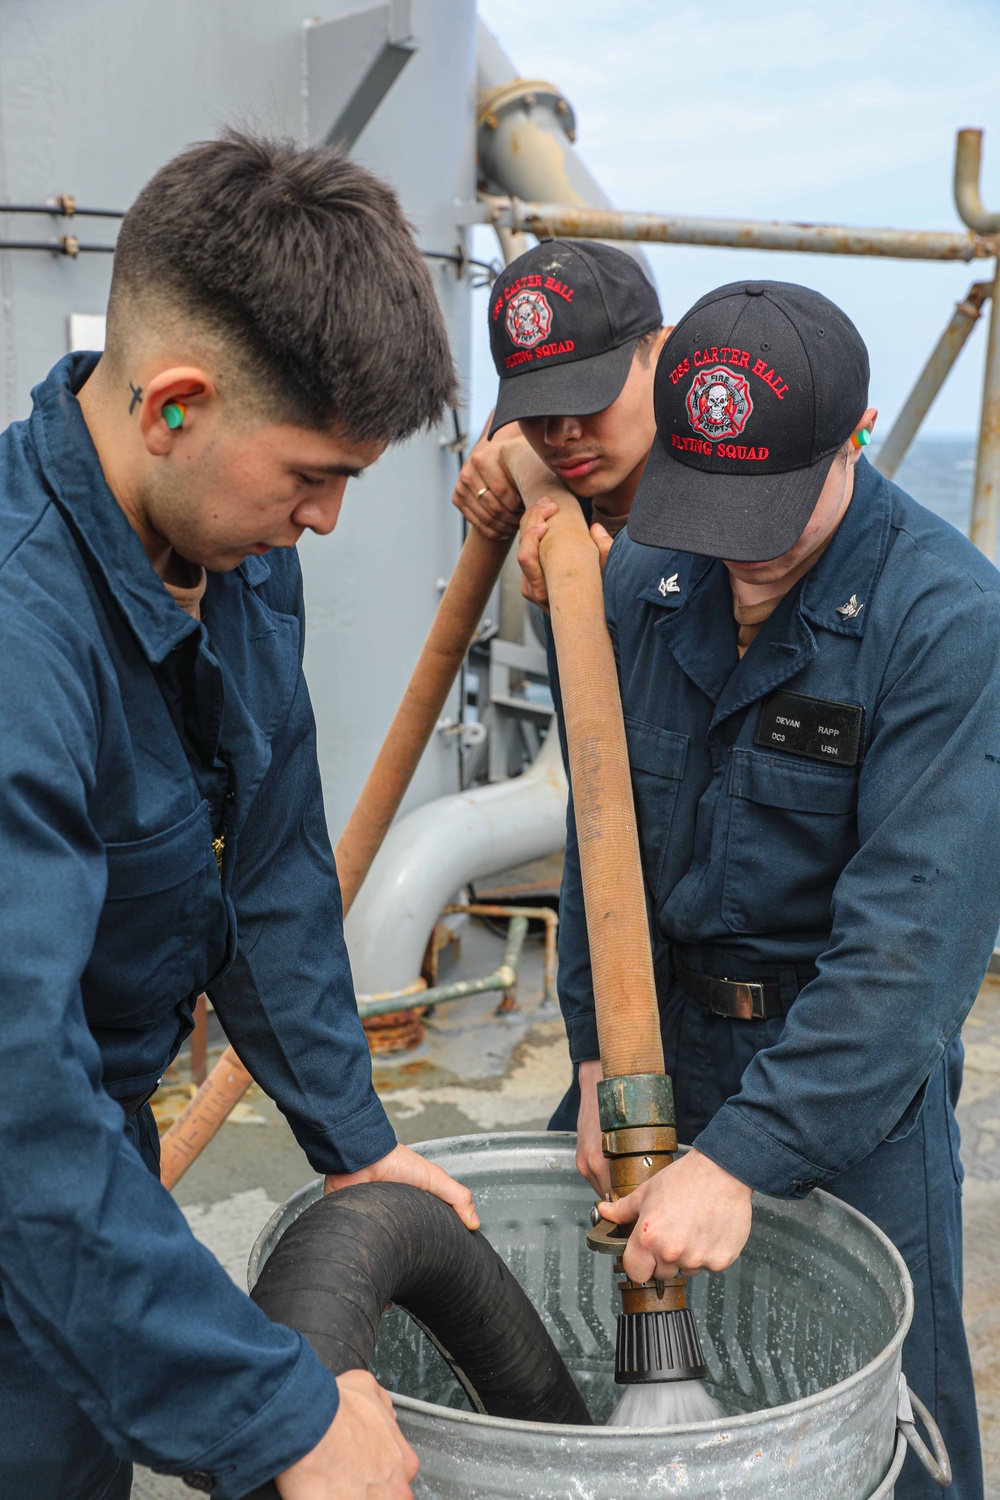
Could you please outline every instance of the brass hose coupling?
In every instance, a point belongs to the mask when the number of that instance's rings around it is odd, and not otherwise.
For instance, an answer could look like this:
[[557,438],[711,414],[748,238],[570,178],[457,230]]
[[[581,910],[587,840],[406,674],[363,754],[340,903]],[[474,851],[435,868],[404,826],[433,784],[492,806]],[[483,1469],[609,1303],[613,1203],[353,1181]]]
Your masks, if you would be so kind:
[[[707,1372],[696,1325],[687,1304],[686,1278],[678,1277],[635,1284],[624,1272],[622,1256],[634,1225],[618,1225],[603,1219],[586,1233],[589,1247],[597,1252],[615,1255],[614,1267],[623,1304],[617,1327],[615,1382],[621,1384],[701,1379]],[[610,1162],[611,1200],[624,1197],[673,1161],[677,1146],[671,1078],[665,1074],[637,1074],[606,1078],[597,1085],[603,1152]]]

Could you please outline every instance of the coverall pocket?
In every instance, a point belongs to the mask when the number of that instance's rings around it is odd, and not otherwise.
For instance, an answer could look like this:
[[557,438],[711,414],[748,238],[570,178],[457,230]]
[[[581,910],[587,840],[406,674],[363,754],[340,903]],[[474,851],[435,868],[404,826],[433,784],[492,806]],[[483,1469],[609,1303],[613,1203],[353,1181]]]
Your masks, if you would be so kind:
[[209,805],[204,800],[179,823],[141,840],[106,844],[108,878],[106,896],[85,981],[89,1020],[108,1025],[127,1013],[130,1026],[157,1015],[206,985],[224,962],[227,921],[215,856]]
[[659,888],[680,781],[684,773],[688,744],[687,736],[625,716],[624,720],[644,872],[649,892],[655,903],[661,895]]
[[833,891],[840,874],[857,849],[857,771],[843,767],[816,765],[739,749],[733,755],[730,785],[730,813],[722,903],[722,917],[733,933],[791,932],[828,932]]

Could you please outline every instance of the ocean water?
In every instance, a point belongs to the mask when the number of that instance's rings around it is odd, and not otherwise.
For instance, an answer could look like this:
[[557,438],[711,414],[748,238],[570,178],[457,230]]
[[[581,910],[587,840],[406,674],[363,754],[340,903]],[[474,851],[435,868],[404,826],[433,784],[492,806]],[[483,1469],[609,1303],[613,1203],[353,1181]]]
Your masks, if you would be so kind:
[[[915,499],[968,535],[976,459],[976,444],[973,438],[917,438],[893,478],[895,482]],[[872,444],[872,456],[877,457],[878,445]]]

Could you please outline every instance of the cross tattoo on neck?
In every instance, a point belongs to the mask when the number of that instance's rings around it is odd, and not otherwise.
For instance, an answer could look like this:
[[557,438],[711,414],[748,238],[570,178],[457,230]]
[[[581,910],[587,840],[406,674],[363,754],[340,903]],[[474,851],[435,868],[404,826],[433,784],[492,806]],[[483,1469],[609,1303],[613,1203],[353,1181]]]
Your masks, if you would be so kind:
[[135,407],[142,401],[143,391],[141,386],[138,387],[130,381],[129,386],[132,393],[132,398],[129,405],[129,417],[133,414]]

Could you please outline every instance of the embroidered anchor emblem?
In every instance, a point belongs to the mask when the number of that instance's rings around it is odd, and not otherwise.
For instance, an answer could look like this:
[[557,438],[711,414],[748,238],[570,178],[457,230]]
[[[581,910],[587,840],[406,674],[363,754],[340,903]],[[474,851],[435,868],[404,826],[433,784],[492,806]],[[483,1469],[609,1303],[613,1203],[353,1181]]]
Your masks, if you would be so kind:
[[837,607],[837,612],[846,620],[852,619],[858,616],[865,605],[858,602],[856,594],[852,594],[850,600],[846,603]]
[[676,572],[667,579],[661,578],[658,588],[658,592],[664,597],[670,593],[677,593],[681,592],[680,586],[678,582],[678,574]]

